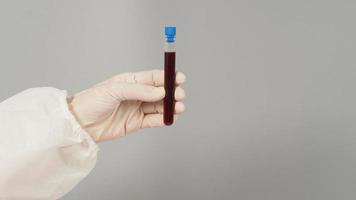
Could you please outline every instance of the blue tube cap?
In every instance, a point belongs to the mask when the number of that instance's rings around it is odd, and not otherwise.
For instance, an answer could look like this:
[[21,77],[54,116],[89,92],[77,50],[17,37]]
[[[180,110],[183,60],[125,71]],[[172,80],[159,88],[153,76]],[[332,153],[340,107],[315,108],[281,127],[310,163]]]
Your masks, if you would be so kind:
[[176,27],[172,26],[166,26],[165,29],[166,41],[169,43],[173,43],[175,40],[176,31]]

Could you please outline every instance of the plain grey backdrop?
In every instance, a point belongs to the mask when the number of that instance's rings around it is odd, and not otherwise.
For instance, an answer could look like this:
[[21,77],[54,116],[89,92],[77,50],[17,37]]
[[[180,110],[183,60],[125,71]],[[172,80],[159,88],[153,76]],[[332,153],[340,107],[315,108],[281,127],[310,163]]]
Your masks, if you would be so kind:
[[89,176],[64,198],[68,200],[83,199],[158,199],[181,200],[185,199],[302,200],[356,199],[356,23],[356,2],[351,0],[330,1],[248,0],[225,1],[181,0],[99,0],[0,0],[0,95],[1,101],[29,87],[50,86],[68,90],[72,94],[121,72],[163,68],[163,27],[167,24],[177,25],[177,65],[188,77],[185,87],[187,95],[186,104],[187,110],[173,127],[157,129],[144,130],[122,139],[102,144],[96,167]]

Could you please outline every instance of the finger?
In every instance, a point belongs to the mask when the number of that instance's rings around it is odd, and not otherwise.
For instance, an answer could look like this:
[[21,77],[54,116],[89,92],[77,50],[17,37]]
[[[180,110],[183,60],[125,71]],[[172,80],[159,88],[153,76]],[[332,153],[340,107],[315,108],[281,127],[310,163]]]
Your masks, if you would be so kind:
[[163,99],[165,95],[165,91],[163,87],[156,87],[142,84],[128,83],[110,83],[108,84],[103,86],[109,94],[115,98],[120,101],[129,100],[137,100],[147,102],[152,102],[159,101]]
[[175,89],[175,100],[178,101],[182,101],[185,97],[185,91],[182,89],[184,88],[178,87]]
[[138,83],[147,85],[158,86],[163,86],[164,84],[164,71],[160,70],[149,70],[151,71],[131,72],[120,74],[114,77],[113,80],[116,81],[130,83]]
[[163,117],[163,115],[161,114],[147,114],[149,115],[145,115],[142,123],[142,128],[147,128],[160,127],[164,126]]
[[185,106],[183,102],[176,102],[175,105],[175,114],[180,114],[184,112],[185,110]]
[[[160,127],[165,126],[165,125],[163,121],[163,114],[147,114],[146,116],[145,114],[142,124],[141,128],[147,128]],[[177,116],[175,114],[174,119],[175,122],[177,120]]]
[[[160,102],[147,102],[142,104],[142,109],[145,114],[163,113],[163,101],[158,101]],[[183,102],[176,102],[175,105],[175,112],[176,114],[180,114],[180,113],[184,112],[185,108],[185,106]]]
[[[164,71],[162,70],[151,70],[149,71],[135,72],[131,72],[120,74],[114,77],[113,79],[114,81],[130,83],[136,83],[149,85],[156,86],[163,86],[164,84]],[[186,78],[184,74],[180,72],[179,71],[176,75],[176,84],[179,85],[183,83],[184,82]]]
[[186,79],[186,78],[185,74],[181,72],[177,72],[176,77],[176,84],[179,85],[184,83]]
[[160,102],[147,102],[142,104],[142,109],[145,114],[164,113],[163,112],[163,101],[158,101]]

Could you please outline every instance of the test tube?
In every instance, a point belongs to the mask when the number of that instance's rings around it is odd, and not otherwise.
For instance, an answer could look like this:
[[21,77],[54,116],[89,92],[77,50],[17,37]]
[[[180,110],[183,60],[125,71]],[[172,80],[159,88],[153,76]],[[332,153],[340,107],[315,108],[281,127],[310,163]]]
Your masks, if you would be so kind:
[[168,126],[173,124],[174,120],[175,104],[175,81],[176,75],[175,60],[176,56],[175,47],[175,43],[176,27],[170,26],[166,26],[165,29],[165,36],[166,36],[165,40],[164,71],[164,82],[165,94],[163,107],[164,107],[163,111],[164,119],[164,124]]

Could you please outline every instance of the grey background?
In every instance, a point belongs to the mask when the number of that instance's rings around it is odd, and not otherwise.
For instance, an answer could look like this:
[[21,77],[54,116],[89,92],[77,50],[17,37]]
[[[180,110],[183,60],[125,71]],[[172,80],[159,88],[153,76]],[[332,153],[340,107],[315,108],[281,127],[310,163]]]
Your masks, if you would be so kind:
[[356,75],[356,24],[356,2],[351,0],[331,1],[242,0],[238,1],[180,1],[162,0],[88,1],[20,0],[9,1],[0,0],[0,96],[2,100],[29,87],[52,86],[74,93],[121,72],[161,68],[163,61],[162,29],[165,24],[176,24],[178,28],[177,44],[179,69],[187,74],[188,78],[185,88],[188,95],[186,102],[187,110],[173,127],[145,130],[120,140],[102,144],[97,165],[93,172],[63,199],[168,199],[172,200],[191,199],[240,199],[247,200],[356,199],[356,97],[355,93]]

